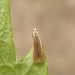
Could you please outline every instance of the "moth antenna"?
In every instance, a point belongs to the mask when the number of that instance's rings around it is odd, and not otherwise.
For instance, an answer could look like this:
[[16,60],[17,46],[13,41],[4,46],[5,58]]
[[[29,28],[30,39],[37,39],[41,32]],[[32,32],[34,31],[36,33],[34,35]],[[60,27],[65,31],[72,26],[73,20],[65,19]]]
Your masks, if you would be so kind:
[[37,16],[39,16],[39,9],[40,11],[39,7],[40,9],[39,4],[39,0],[38,2],[37,12]]
[[35,26],[31,20],[29,18],[29,21],[34,28],[35,28]]
[[31,19],[27,17],[29,22],[30,22],[30,23],[34,28],[35,30],[36,28],[36,27],[33,23]]

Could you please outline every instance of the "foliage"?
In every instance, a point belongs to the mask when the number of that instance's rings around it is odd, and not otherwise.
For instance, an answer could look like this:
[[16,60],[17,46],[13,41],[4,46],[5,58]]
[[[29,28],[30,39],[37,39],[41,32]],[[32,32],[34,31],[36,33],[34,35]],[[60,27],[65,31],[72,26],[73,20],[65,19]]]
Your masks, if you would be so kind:
[[46,58],[42,63],[35,63],[33,60],[33,56],[32,58],[33,54],[33,47],[28,54],[22,58],[21,59],[21,60],[16,63],[16,54],[14,45],[13,40],[12,28],[10,16],[10,10],[9,12],[10,9],[9,0],[0,0],[0,75],[48,75],[48,70]]

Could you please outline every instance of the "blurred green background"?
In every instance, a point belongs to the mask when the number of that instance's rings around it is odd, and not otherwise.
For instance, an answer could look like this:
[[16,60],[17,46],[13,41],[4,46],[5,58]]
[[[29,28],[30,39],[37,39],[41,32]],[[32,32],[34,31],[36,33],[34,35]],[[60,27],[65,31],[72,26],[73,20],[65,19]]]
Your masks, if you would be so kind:
[[[75,0],[38,0],[11,0],[11,13],[13,28],[14,35],[14,39],[17,55],[17,60],[22,56],[29,52],[32,46],[32,36],[33,28],[34,28],[31,24],[30,19],[32,22],[37,28],[39,32],[41,39],[42,43],[44,46],[46,51],[47,59],[49,67],[49,75],[75,75]],[[38,1],[39,3],[39,13],[38,10]]]

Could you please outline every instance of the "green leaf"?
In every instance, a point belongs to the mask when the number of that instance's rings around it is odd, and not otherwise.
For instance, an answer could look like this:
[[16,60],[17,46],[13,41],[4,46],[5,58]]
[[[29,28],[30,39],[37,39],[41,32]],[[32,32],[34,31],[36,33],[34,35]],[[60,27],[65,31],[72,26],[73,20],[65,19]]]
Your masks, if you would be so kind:
[[15,49],[13,42],[12,29],[10,17],[9,4],[9,0],[0,0],[0,75],[17,75],[15,74],[14,63],[16,62],[16,58]]
[[0,65],[3,64],[7,64],[5,63],[9,64],[7,63],[11,64],[15,63],[16,60],[15,49],[13,42],[12,30],[10,17],[9,4],[9,0],[0,0]]
[[16,75],[15,72],[15,70],[12,66],[8,65],[1,65],[0,68],[0,75]]
[[15,69],[16,67],[16,75],[48,75],[48,67],[46,59],[41,63],[35,63],[33,60],[33,56],[32,58],[33,54],[33,50],[32,48],[28,55],[25,56],[17,63]]

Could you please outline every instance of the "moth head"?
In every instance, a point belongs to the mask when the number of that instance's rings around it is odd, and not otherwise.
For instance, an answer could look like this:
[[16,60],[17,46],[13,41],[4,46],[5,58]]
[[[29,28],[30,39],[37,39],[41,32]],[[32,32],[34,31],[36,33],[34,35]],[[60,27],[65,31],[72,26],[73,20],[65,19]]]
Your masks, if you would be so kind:
[[36,28],[34,28],[33,31],[32,36],[35,37],[39,37],[39,34]]

